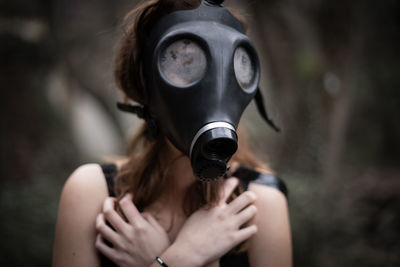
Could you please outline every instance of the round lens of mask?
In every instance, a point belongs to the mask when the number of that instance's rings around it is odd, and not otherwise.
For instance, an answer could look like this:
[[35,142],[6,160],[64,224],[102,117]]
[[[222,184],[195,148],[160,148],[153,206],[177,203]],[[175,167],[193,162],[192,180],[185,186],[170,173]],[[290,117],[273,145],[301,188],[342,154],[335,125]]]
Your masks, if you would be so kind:
[[165,77],[172,83],[180,85],[187,85],[201,78],[205,71],[207,63],[206,60],[206,56],[202,48],[194,41],[187,39],[183,39],[174,42],[161,52],[160,63],[161,70]]
[[234,69],[237,81],[243,89],[248,89],[252,84],[254,76],[254,66],[251,58],[248,52],[247,51],[244,47],[238,47],[235,52],[234,57]]

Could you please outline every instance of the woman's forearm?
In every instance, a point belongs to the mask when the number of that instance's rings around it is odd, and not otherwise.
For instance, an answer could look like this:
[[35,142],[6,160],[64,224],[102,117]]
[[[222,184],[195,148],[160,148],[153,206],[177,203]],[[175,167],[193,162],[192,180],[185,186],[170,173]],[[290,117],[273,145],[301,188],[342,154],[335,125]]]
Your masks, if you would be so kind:
[[[170,267],[176,267],[174,266],[184,267],[199,267],[205,265],[202,261],[199,256],[199,254],[188,251],[185,247],[180,245],[181,244],[173,243],[163,254],[158,256]],[[158,263],[155,258],[154,261],[149,267],[161,267],[160,263]]]

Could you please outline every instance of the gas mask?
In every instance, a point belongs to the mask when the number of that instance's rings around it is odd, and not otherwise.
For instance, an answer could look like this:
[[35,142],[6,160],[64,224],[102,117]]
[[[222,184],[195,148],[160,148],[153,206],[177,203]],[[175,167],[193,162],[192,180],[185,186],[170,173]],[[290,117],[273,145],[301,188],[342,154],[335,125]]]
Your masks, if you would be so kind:
[[196,177],[203,181],[210,181],[223,176],[229,168],[228,162],[237,149],[238,138],[236,130],[243,112],[251,100],[255,97],[258,109],[262,116],[274,129],[278,130],[274,124],[267,116],[259,88],[260,70],[258,56],[241,23],[225,8],[221,6],[222,1],[205,0],[197,9],[177,11],[165,16],[154,26],[146,44],[144,59],[144,74],[148,91],[149,104],[145,109],[127,104],[118,103],[118,107],[122,110],[135,113],[144,118],[152,128],[158,128],[171,142],[174,146],[190,158],[192,168]]

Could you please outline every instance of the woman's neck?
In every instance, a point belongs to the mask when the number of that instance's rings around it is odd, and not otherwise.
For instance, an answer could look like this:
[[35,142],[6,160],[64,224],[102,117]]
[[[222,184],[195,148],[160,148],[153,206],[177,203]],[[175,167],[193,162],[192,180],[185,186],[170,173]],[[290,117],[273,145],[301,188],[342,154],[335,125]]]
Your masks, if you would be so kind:
[[177,149],[167,140],[167,145],[165,150],[163,154],[163,159],[162,163],[165,167],[166,172],[164,173],[165,179],[169,179],[169,185],[164,196],[166,201],[171,205],[175,207],[182,207],[182,203],[186,192],[189,186],[193,184],[196,180],[191,167],[190,159]]

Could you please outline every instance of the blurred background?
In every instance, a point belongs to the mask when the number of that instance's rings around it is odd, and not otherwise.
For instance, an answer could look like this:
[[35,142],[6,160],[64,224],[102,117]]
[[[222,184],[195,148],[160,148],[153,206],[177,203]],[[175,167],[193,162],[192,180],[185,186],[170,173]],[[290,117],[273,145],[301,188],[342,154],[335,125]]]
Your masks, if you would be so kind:
[[[249,33],[260,54],[263,74],[261,85],[270,115],[283,130],[276,134],[259,117],[253,104],[248,108],[242,122],[247,129],[254,151],[272,167],[288,184],[290,191],[289,203],[293,236],[295,266],[400,266],[400,72],[400,2],[395,0],[295,0],[227,0],[225,5],[238,8],[249,21]],[[140,122],[133,116],[121,114],[115,109],[115,101],[122,97],[115,88],[112,75],[114,56],[121,33],[119,26],[123,17],[139,1],[115,0],[0,0],[0,70],[1,102],[0,233],[0,266],[50,266],[55,222],[59,197],[63,184],[71,172],[82,163],[103,161],[105,156],[124,154],[124,147]]]

